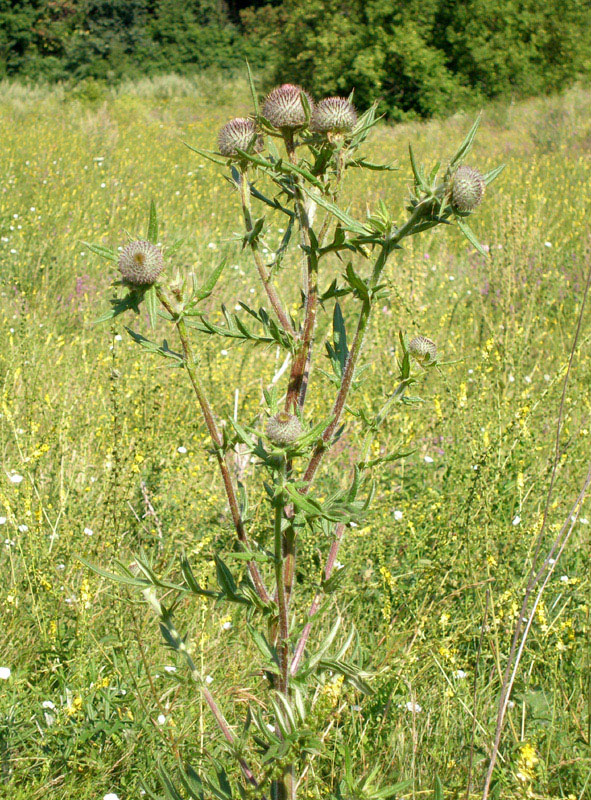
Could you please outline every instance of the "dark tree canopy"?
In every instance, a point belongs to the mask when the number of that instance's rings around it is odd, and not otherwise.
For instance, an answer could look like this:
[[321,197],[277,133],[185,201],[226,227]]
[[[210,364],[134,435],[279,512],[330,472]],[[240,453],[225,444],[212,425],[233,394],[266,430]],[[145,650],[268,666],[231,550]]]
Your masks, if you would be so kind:
[[0,76],[51,80],[116,79],[169,72],[194,73],[207,68],[230,70],[243,69],[246,57],[269,86],[274,81],[299,82],[316,95],[347,94],[354,88],[357,105],[364,107],[378,99],[383,110],[391,116],[444,114],[463,104],[497,96],[519,96],[557,90],[591,71],[591,4],[569,0],[402,0],[0,0]]

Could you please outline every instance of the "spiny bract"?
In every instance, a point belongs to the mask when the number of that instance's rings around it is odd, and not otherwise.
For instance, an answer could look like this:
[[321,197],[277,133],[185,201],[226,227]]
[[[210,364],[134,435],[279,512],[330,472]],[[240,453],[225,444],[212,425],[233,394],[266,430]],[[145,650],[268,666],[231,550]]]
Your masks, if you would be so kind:
[[128,283],[133,285],[142,286],[153,284],[164,268],[164,261],[161,249],[155,245],[143,240],[137,240],[128,244],[121,252],[118,264],[123,279]]
[[302,435],[302,426],[297,416],[284,412],[280,412],[269,418],[266,427],[266,435],[273,443],[279,446],[284,446],[292,443]]
[[420,335],[413,338],[408,345],[408,351],[419,364],[426,365],[435,361],[437,356],[437,348],[435,343],[429,338]]
[[355,108],[346,98],[338,97],[330,97],[322,100],[315,108],[311,122],[311,129],[318,132],[327,132],[344,133],[349,132],[355,127],[357,120],[357,114]]
[[263,139],[258,133],[257,128],[253,120],[246,118],[234,118],[224,125],[221,129],[218,136],[218,148],[220,153],[225,156],[229,157],[236,156],[236,148],[243,151],[260,152],[263,147]]
[[279,128],[294,129],[304,126],[307,120],[305,110],[301,98],[302,94],[306,96],[312,115],[314,111],[314,104],[311,96],[298,86],[290,84],[284,84],[272,90],[267,97],[262,108],[262,114],[274,127]]
[[464,212],[468,212],[472,211],[479,206],[482,201],[485,191],[485,182],[483,176],[477,169],[465,165],[461,165],[456,171],[452,178],[451,191],[451,197],[452,205],[457,211]]

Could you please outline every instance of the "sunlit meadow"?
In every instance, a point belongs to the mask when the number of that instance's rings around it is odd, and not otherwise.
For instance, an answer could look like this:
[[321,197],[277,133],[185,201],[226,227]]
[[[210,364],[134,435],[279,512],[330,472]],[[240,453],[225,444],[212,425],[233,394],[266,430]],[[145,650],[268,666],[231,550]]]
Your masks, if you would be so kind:
[[[206,584],[213,576],[213,554],[232,539],[224,497],[204,429],[188,397],[182,372],[141,356],[118,319],[111,325],[94,325],[115,274],[81,243],[95,240],[116,248],[143,231],[149,198],[158,205],[163,242],[183,241],[174,263],[201,274],[226,255],[230,263],[207,306],[214,319],[222,301],[262,302],[250,257],[232,235],[241,229],[239,199],[228,191],[222,169],[196,156],[184,143],[212,150],[220,125],[251,110],[246,83],[168,79],[70,94],[3,85],[0,113],[0,324],[2,333],[0,434],[3,468],[0,477],[0,798],[137,799],[157,760],[167,764],[208,742],[212,725],[175,655],[164,648],[143,604],[121,603],[125,593],[86,568],[77,557],[104,565],[143,549],[163,567],[183,548]],[[398,330],[435,339],[443,366],[424,373],[417,390],[424,402],[420,411],[403,407],[380,435],[379,451],[413,451],[383,473],[373,516],[350,535],[338,558],[349,567],[339,612],[357,621],[375,693],[364,698],[336,678],[319,690],[314,713],[334,720],[317,781],[329,781],[348,750],[360,775],[379,762],[389,782],[408,781],[403,798],[431,797],[436,774],[450,797],[465,797],[470,773],[477,798],[493,740],[502,674],[549,485],[561,392],[591,256],[591,93],[578,88],[561,97],[486,108],[470,161],[482,171],[507,164],[471,223],[489,255],[480,256],[456,231],[437,230],[409,240],[387,268],[388,293],[367,342],[367,405],[387,394],[395,377]],[[577,798],[591,797],[590,505],[586,504],[537,611],[514,690],[496,772],[496,797]],[[402,214],[410,180],[406,147],[412,134],[418,156],[435,151],[445,160],[472,122],[458,114],[445,121],[378,127],[369,143],[370,156],[399,162],[400,171],[347,177],[345,196],[358,219],[381,198],[395,216]],[[591,327],[586,313],[566,395],[557,479],[550,510],[547,542],[562,525],[585,477],[591,446]],[[245,638],[227,608],[204,602],[190,620],[195,658],[228,714],[252,689],[242,681],[248,661]],[[226,414],[252,419],[261,405],[261,392],[283,361],[274,349],[249,350],[202,338],[198,340],[210,392]],[[300,543],[298,582],[312,594],[320,562],[316,544],[310,536]],[[300,301],[296,282],[281,289],[295,308]]]

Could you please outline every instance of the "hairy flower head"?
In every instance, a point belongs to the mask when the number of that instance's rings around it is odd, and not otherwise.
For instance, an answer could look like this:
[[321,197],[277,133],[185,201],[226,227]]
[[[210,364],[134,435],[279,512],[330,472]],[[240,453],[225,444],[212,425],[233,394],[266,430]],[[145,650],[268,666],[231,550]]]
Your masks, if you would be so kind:
[[355,108],[346,98],[338,97],[331,97],[321,100],[313,111],[310,128],[315,131],[325,133],[329,132],[340,133],[346,133],[351,131],[355,127],[357,120],[357,114]]
[[275,128],[293,129],[300,128],[306,124],[306,115],[301,96],[305,95],[312,113],[314,112],[314,104],[311,96],[298,86],[290,84],[284,84],[271,91],[265,100],[262,110],[263,115]]
[[263,139],[258,133],[257,128],[254,121],[248,118],[234,118],[224,125],[219,132],[218,137],[218,149],[221,154],[228,157],[237,156],[236,149],[237,148],[243,151],[260,152],[263,147]]
[[455,210],[462,212],[471,212],[481,204],[485,191],[485,182],[483,177],[479,170],[465,165],[462,165],[457,169],[452,178],[451,187],[451,203]]
[[430,339],[421,335],[420,335],[413,338],[409,343],[408,350],[411,355],[420,365],[425,366],[434,362],[437,356],[437,348],[435,343]]
[[280,412],[269,418],[266,427],[266,434],[273,444],[282,447],[291,444],[301,436],[303,431],[301,423],[297,416],[284,412]]
[[118,266],[123,278],[127,283],[138,286],[144,286],[153,284],[164,268],[164,261],[161,249],[155,245],[143,240],[130,242],[121,252]]

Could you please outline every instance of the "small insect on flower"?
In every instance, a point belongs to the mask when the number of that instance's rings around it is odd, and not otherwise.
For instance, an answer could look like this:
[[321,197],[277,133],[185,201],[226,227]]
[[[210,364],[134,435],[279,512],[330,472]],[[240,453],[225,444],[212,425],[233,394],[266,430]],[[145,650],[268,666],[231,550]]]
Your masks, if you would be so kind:
[[356,124],[357,120],[357,114],[353,105],[346,98],[338,97],[329,97],[319,102],[315,108],[312,117],[310,126],[313,131],[324,133],[346,133],[352,131]]
[[314,111],[314,103],[310,95],[298,86],[290,84],[284,84],[272,90],[267,97],[263,105],[262,114],[274,127],[281,129],[295,129],[303,127],[307,122],[306,111],[302,102],[302,95],[306,96],[312,115]]
[[411,356],[422,366],[426,366],[433,363],[437,357],[437,348],[435,343],[429,338],[420,335],[415,337],[409,342],[408,349]]
[[143,240],[137,240],[128,244],[121,252],[118,267],[125,282],[134,286],[147,286],[154,283],[164,268],[164,261],[161,249],[155,245]]
[[480,204],[484,196],[486,184],[482,175],[479,170],[462,164],[455,172],[452,178],[451,185],[451,199],[452,207],[457,211],[464,213],[470,212],[476,209]]
[[218,137],[218,149],[221,154],[228,157],[240,157],[236,150],[237,149],[247,152],[260,152],[263,148],[263,140],[259,133],[253,120],[246,118],[234,118],[224,125],[219,132]]
[[266,427],[266,434],[273,444],[283,447],[292,443],[298,439],[302,434],[302,426],[297,416],[284,412],[281,412],[269,418]]

